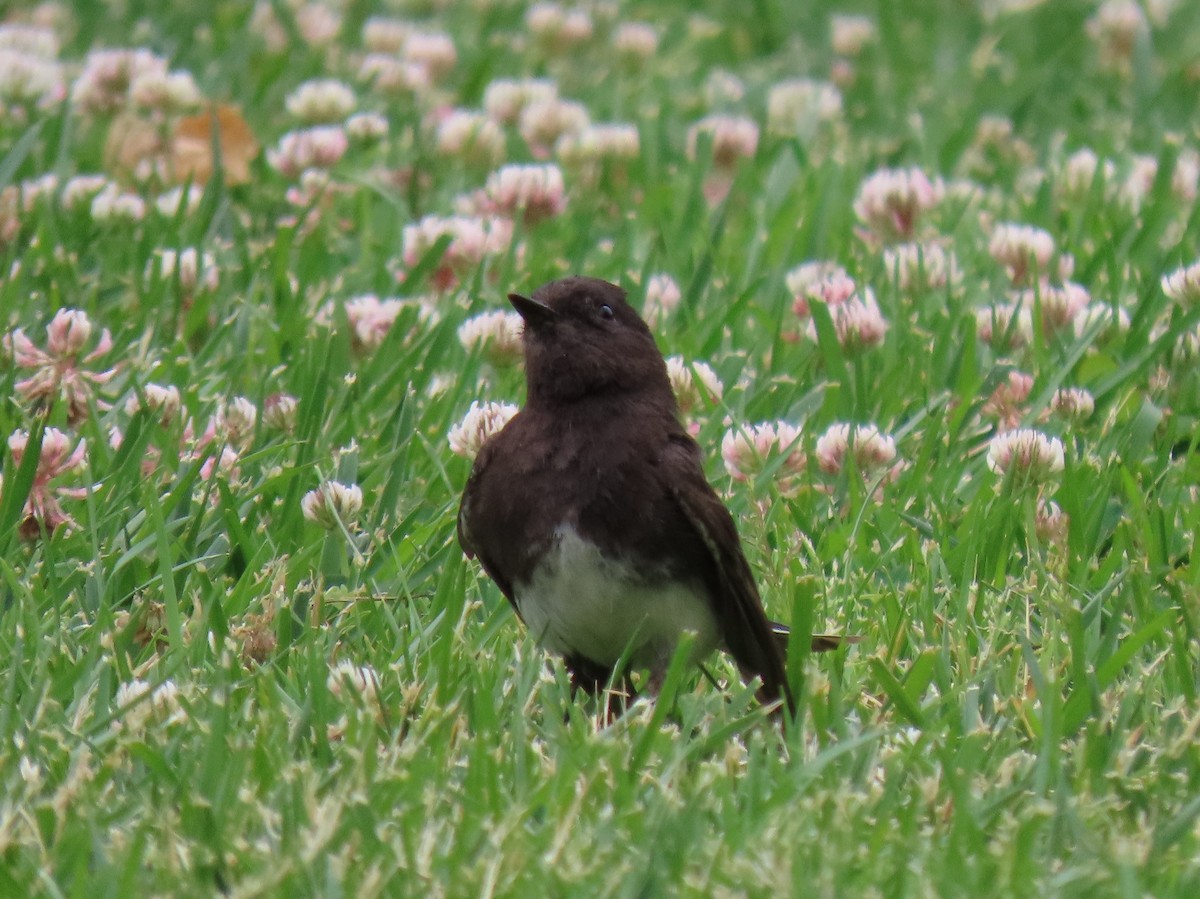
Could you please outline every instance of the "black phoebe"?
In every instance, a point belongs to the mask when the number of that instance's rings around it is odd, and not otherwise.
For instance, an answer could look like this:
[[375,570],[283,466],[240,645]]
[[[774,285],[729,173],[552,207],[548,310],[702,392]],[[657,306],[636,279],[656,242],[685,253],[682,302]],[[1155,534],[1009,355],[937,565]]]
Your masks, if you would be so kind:
[[[542,646],[562,655],[576,685],[592,694],[606,687],[623,656],[634,668],[649,668],[653,688],[659,685],[683,631],[693,632],[696,662],[720,645],[732,654],[745,678],[760,677],[763,701],[783,700],[795,712],[784,664],[787,629],[767,619],[731,515],[704,476],[700,449],[681,424],[665,363],[651,333],[617,286],[597,278],[570,277],[541,286],[530,298],[510,293],[509,300],[524,320],[527,399],[524,408],[481,448],[464,492],[458,519],[458,537],[467,556],[477,558]],[[816,637],[813,650],[834,648],[837,637]]]

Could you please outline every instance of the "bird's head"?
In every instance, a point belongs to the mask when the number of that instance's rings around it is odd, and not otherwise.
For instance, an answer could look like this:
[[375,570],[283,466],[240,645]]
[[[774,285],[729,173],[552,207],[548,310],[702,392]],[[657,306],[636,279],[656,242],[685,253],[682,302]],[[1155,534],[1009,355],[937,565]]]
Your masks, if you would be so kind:
[[570,402],[587,397],[639,395],[674,404],[664,360],[647,325],[625,299],[625,291],[613,284],[596,278],[570,277],[546,283],[529,297],[510,293],[509,300],[524,320],[527,392],[529,403]]

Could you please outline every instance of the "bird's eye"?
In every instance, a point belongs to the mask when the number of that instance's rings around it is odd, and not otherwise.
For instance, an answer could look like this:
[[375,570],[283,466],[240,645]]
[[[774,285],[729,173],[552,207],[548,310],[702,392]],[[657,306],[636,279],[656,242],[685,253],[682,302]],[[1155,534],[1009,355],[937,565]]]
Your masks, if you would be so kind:
[[604,319],[614,319],[614,312],[611,306],[604,304],[599,307],[598,312],[599,316]]

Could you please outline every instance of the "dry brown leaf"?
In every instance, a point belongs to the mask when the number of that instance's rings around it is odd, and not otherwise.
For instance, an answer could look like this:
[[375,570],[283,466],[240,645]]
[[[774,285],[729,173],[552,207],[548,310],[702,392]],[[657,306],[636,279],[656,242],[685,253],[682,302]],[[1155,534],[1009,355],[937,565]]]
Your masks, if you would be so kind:
[[170,146],[171,178],[178,183],[189,181],[204,186],[214,170],[213,147],[213,128],[216,127],[219,148],[225,183],[231,185],[246,183],[250,178],[249,167],[260,148],[250,127],[236,107],[217,103],[199,114],[180,118],[174,128]]

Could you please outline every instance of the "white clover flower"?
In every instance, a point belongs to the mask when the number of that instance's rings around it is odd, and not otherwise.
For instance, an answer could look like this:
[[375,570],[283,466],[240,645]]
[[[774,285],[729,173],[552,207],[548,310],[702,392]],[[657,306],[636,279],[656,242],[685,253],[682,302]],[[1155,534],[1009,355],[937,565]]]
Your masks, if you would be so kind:
[[1188,206],[1195,203],[1200,192],[1200,153],[1190,147],[1181,150],[1172,173],[1172,191],[1176,199]]
[[74,83],[71,93],[75,107],[86,114],[106,114],[114,112],[124,106],[128,100],[130,86],[139,79],[154,74],[166,75],[168,68],[166,59],[143,49],[92,50],[85,59],[84,66]]
[[136,392],[130,396],[126,402],[125,407],[126,414],[133,415],[143,408],[143,398],[145,408],[149,411],[157,414],[158,418],[165,424],[174,419],[182,407],[182,401],[180,391],[173,385],[163,385],[148,383],[143,386],[140,398]]
[[289,94],[285,100],[285,107],[288,113],[310,125],[329,124],[343,120],[355,110],[357,103],[353,89],[348,85],[336,79],[324,78],[305,81]]
[[668,377],[681,412],[686,415],[710,403],[720,400],[723,395],[723,385],[714,370],[706,363],[697,361],[689,363],[680,356],[671,356],[666,359]]
[[1057,180],[1057,187],[1061,193],[1072,199],[1081,199],[1089,196],[1098,177],[1103,191],[1114,182],[1116,175],[1116,166],[1111,160],[1101,159],[1094,150],[1085,147],[1072,153],[1063,164]]
[[0,46],[0,108],[9,106],[30,107],[44,107],[62,99],[65,94],[63,66],[54,59],[20,49]]
[[295,429],[299,402],[297,398],[291,395],[283,393],[274,393],[265,398],[262,418],[265,425],[276,430],[290,432]]
[[223,404],[216,415],[215,424],[217,431],[225,436],[231,443],[243,443],[251,437],[258,419],[258,411],[256,405],[246,397],[238,396]]
[[456,216],[446,217],[431,215],[402,228],[402,257],[405,265],[414,266],[444,236],[450,236],[451,240],[442,257],[441,264],[433,277],[435,286],[440,289],[447,289],[457,283],[458,277],[479,265],[485,258],[506,252],[512,243],[513,227],[511,220],[503,218],[482,218],[471,216]]
[[[180,288],[186,296],[190,296],[201,290],[211,291],[217,287],[219,282],[219,270],[212,255],[193,248],[187,248],[182,250],[162,249],[156,251],[157,256],[158,276],[165,281],[172,281],[178,275]],[[156,261],[152,260],[147,265],[146,274],[147,280],[153,276]]]
[[409,22],[403,20],[378,16],[372,16],[365,21],[362,30],[362,44],[368,52],[398,54],[403,48],[405,43],[414,30],[414,26]]
[[564,164],[576,166],[595,163],[608,159],[632,159],[638,157],[640,150],[640,136],[636,125],[613,123],[590,125],[578,132],[572,132],[562,135],[555,144],[554,153]]
[[930,291],[948,286],[954,287],[961,283],[962,275],[955,255],[938,242],[901,243],[886,249],[884,255],[886,274],[903,291]]
[[885,169],[874,172],[863,181],[854,202],[854,212],[873,239],[885,243],[911,240],[915,235],[921,219],[941,203],[945,195],[945,185],[940,178],[932,179],[919,168]]
[[1056,502],[1039,499],[1035,519],[1035,532],[1040,540],[1050,543],[1064,543],[1068,535],[1070,519]]
[[11,50],[19,50],[42,58],[51,59],[58,57],[60,49],[59,40],[53,29],[40,24],[22,24],[14,22],[0,24],[0,49]]
[[363,59],[359,67],[357,76],[359,80],[368,83],[371,88],[378,92],[391,95],[399,94],[410,95],[420,98],[428,93],[432,85],[430,71],[420,63],[406,61],[391,53],[369,53]]
[[556,97],[535,100],[526,104],[520,112],[518,128],[526,143],[536,150],[545,150],[553,147],[563,135],[581,132],[590,125],[590,117],[585,106],[577,102],[563,100]]
[[1090,305],[1091,297],[1086,289],[1074,282],[1067,282],[1058,287],[1045,283],[1017,292],[1015,302],[1022,308],[1033,310],[1040,307],[1043,330],[1049,335],[1057,334],[1073,327],[1075,318],[1082,313]]
[[553,81],[542,79],[528,79],[520,80],[498,79],[491,82],[485,89],[482,103],[487,116],[501,125],[517,124],[525,108],[536,103],[557,100],[557,87]]
[[[822,260],[814,260],[800,264],[789,271],[785,277],[785,284],[794,300],[806,298],[815,288],[820,293],[818,285],[824,282],[839,282],[843,279],[850,280],[845,270],[835,262]],[[803,317],[809,315],[806,299],[801,310],[793,310]]]
[[1191,306],[1200,302],[1200,260],[1190,265],[1179,268],[1163,276],[1161,280],[1161,287],[1165,295],[1182,306]]
[[159,213],[168,218],[173,218],[180,214],[181,210],[187,215],[192,215],[198,210],[204,194],[204,190],[199,184],[192,184],[185,186],[177,186],[166,191],[157,197],[154,204]]
[[324,125],[287,133],[282,136],[275,148],[267,151],[267,163],[286,177],[295,178],[310,169],[326,169],[332,167],[342,158],[349,146],[346,130],[340,125]]
[[405,62],[421,66],[428,72],[431,80],[436,82],[445,78],[454,68],[457,62],[457,51],[453,40],[449,35],[442,33],[413,32],[407,38],[400,54]]
[[63,187],[59,200],[63,209],[70,210],[86,206],[90,209],[92,199],[111,184],[106,176],[97,174],[85,174],[75,176],[67,180]]
[[363,505],[363,494],[359,485],[348,485],[333,481],[324,481],[315,489],[305,494],[301,501],[301,509],[304,517],[327,530],[333,530],[343,525],[352,530]]
[[346,301],[344,305],[351,331],[352,348],[359,353],[371,352],[377,349],[386,337],[403,307],[403,303],[399,299],[393,298],[382,300],[372,294],[357,296]]
[[797,490],[805,471],[807,458],[800,446],[801,429],[786,422],[779,421],[772,423],[764,423],[728,430],[722,440],[721,453],[726,470],[734,480],[747,481],[761,473],[780,456],[784,456],[775,474],[780,490],[786,494]]
[[371,112],[353,114],[344,121],[344,129],[349,139],[362,143],[367,143],[382,140],[388,136],[390,128],[388,120],[383,114]]
[[1011,303],[999,303],[976,311],[976,328],[978,338],[997,349],[1014,349],[1028,345],[1033,339],[1033,323],[1031,310],[1028,306]]
[[1081,388],[1064,388],[1056,391],[1050,402],[1050,408],[1053,413],[1064,418],[1080,421],[1087,420],[1094,412],[1094,399],[1090,392]]
[[878,36],[878,30],[873,20],[863,15],[831,15],[830,24],[831,47],[836,54],[846,57],[857,57],[867,45],[874,42]]
[[874,425],[853,426],[845,423],[834,423],[816,441],[815,453],[819,467],[827,474],[834,475],[840,474],[844,467],[847,457],[853,458],[857,469],[865,478],[894,465],[896,450],[894,438],[884,434]]
[[1035,275],[1043,276],[1047,274],[1055,251],[1054,238],[1045,230],[1027,225],[1012,223],[1002,223],[994,226],[989,243],[989,252],[993,259],[1005,267],[1013,284],[1027,283]]
[[112,222],[116,221],[139,222],[146,216],[146,203],[140,196],[122,190],[117,184],[110,182],[92,198],[90,210],[92,218],[98,222]]
[[842,92],[832,83],[808,79],[792,79],[774,85],[767,94],[767,131],[772,134],[787,137],[811,138],[822,124],[841,119],[843,108]]
[[512,404],[499,402],[473,402],[464,418],[449,431],[448,440],[451,451],[457,455],[473,460],[489,437],[497,433],[519,412],[518,407]]
[[497,123],[485,114],[473,110],[457,109],[451,111],[438,122],[435,139],[439,153],[461,159],[470,164],[483,165],[493,165],[503,158],[506,149],[504,133]]
[[590,15],[583,9],[566,9],[553,2],[540,2],[532,5],[526,12],[525,23],[530,32],[546,51],[556,54],[564,54],[590,39],[594,32],[594,25]]
[[992,471],[1004,477],[1011,477],[1014,484],[1023,485],[1044,483],[1055,479],[1065,469],[1064,446],[1060,440],[1031,429],[1019,429],[1002,432],[991,440],[987,455],[987,464]]
[[733,168],[742,158],[751,158],[756,154],[759,138],[759,126],[752,120],[745,117],[722,115],[710,115],[691,125],[687,135],[687,151],[689,158],[695,158],[701,136],[706,134],[711,142],[711,153],[714,166],[723,169]]
[[484,189],[491,210],[511,218],[521,216],[526,223],[535,223],[560,214],[566,207],[564,180],[562,173],[558,166],[551,164],[508,165],[490,175]]
[[1086,24],[1087,33],[1096,44],[1098,59],[1103,68],[1121,74],[1131,73],[1135,45],[1140,35],[1149,31],[1149,23],[1141,6],[1136,0],[1105,0]]
[[183,720],[186,716],[180,702],[180,691],[172,680],[166,679],[156,686],[139,677],[121,684],[118,688],[114,703],[119,716],[114,726],[135,736],[143,732],[152,723],[169,725]]
[[338,699],[348,702],[360,702],[371,711],[378,712],[380,708],[380,700],[378,694],[380,679],[374,668],[368,665],[357,665],[347,660],[342,660],[332,667],[327,678],[327,689]]
[[466,320],[458,329],[457,334],[460,342],[467,351],[481,351],[488,360],[498,365],[514,365],[522,359],[524,347],[523,336],[523,321],[516,312],[493,311],[480,314]]
[[642,312],[648,326],[655,327],[680,305],[682,297],[681,289],[673,277],[664,273],[657,273],[649,278],[646,286]]
[[613,34],[613,46],[618,55],[627,61],[634,62],[641,62],[653,56],[657,50],[659,41],[658,30],[652,25],[640,22],[626,22],[618,24]]
[[1101,339],[1128,332],[1132,321],[1125,308],[1119,306],[1115,308],[1106,303],[1091,303],[1076,315],[1073,321],[1075,336],[1080,337],[1092,330],[1095,327],[1099,327],[1098,335]]
[[183,113],[197,108],[203,101],[203,96],[191,73],[186,71],[166,72],[152,70],[139,75],[132,82],[129,89],[130,99],[137,107],[169,115]]

